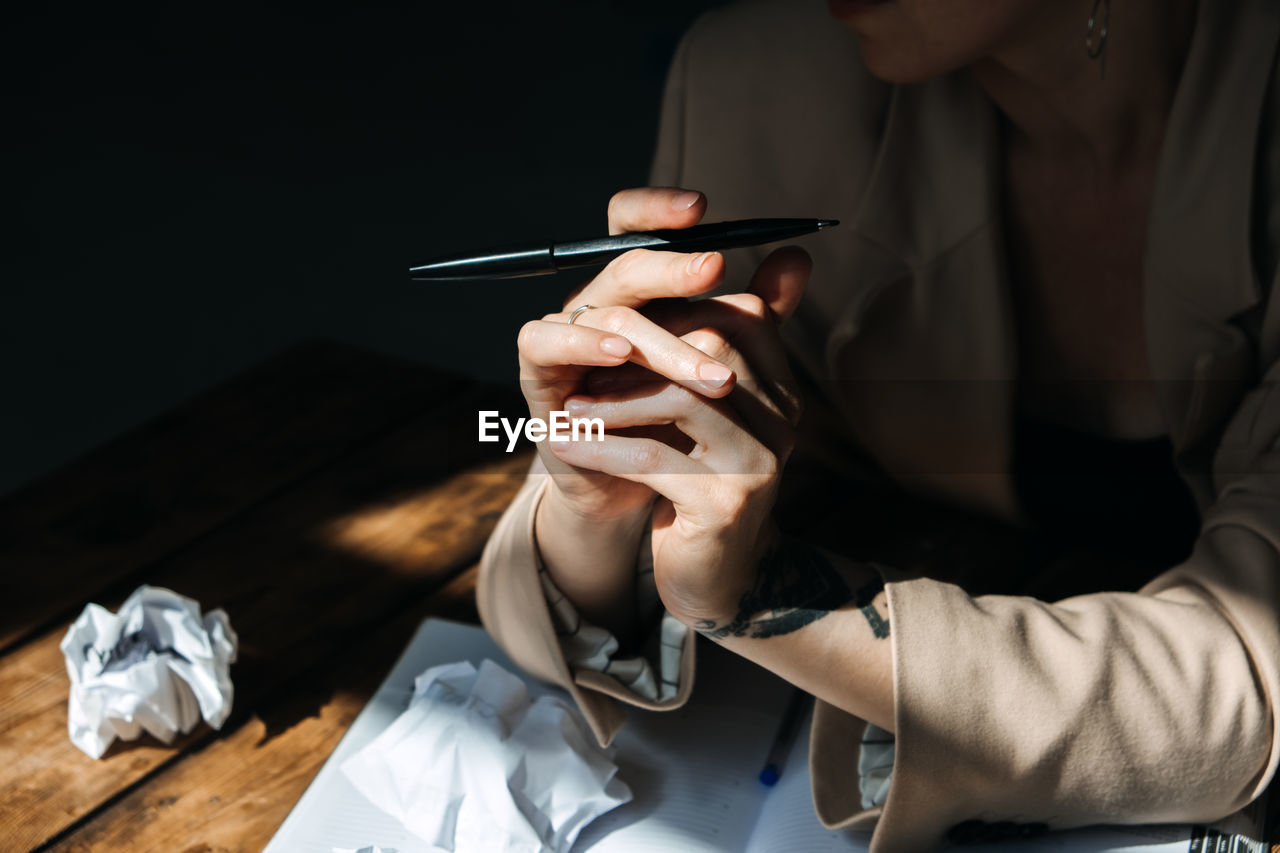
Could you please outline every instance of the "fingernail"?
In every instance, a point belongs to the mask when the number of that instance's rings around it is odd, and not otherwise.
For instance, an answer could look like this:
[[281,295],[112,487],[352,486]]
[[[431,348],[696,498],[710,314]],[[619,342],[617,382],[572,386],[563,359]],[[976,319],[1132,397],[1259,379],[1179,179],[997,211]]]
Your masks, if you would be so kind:
[[701,197],[700,193],[692,191],[687,191],[672,197],[671,206],[674,211],[682,211],[687,210],[693,206]]
[[699,366],[698,371],[699,378],[709,385],[716,388],[723,386],[733,375],[731,370],[724,366],[716,363],[707,362]]
[[580,399],[569,399],[564,402],[565,410],[572,415],[576,415],[581,414],[587,411],[591,408],[591,402]]
[[689,260],[687,264],[687,272],[691,275],[698,275],[703,266],[712,253],[708,252],[704,252],[693,256]]
[[601,340],[599,345],[601,350],[608,355],[616,357],[626,357],[631,351],[631,343],[622,337],[608,337]]

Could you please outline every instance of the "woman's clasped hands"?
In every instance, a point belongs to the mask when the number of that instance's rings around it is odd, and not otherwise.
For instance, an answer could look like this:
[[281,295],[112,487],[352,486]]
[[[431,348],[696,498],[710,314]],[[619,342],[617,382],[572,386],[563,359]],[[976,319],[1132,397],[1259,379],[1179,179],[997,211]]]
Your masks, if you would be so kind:
[[[787,246],[770,254],[755,271],[748,292],[687,301],[716,287],[724,279],[725,261],[719,253],[684,254],[635,250],[617,258],[566,303],[565,310],[525,324],[519,336],[520,376],[531,417],[547,419],[552,411],[565,411],[574,419],[601,419],[606,432],[602,440],[544,441],[537,448],[553,480],[539,508],[536,537],[557,581],[568,594],[580,588],[587,612],[609,612],[609,603],[589,601],[593,595],[621,594],[626,585],[591,576],[609,565],[632,564],[650,511],[655,582],[667,610],[685,623],[706,631],[734,620],[739,601],[755,581],[757,564],[777,536],[771,519],[781,473],[793,444],[801,405],[777,328],[795,308],[807,282],[812,262],[802,249]],[[609,202],[609,233],[689,227],[701,220],[707,206],[702,194],[668,187],[621,191]]]

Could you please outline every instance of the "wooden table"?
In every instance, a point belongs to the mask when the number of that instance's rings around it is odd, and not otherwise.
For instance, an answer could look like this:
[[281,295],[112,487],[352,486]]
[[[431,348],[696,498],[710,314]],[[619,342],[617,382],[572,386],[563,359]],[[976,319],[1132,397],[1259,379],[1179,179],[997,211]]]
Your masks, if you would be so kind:
[[[476,442],[476,410],[520,411],[520,400],[449,375],[334,344],[301,345],[175,410],[0,502],[0,559],[5,585],[0,618],[0,850],[259,851],[273,834],[420,623],[428,614],[474,620],[474,566],[492,526],[517,489],[530,458]],[[227,612],[240,641],[232,716],[217,733],[204,724],[167,747],[151,738],[114,745],[100,761],[85,756],[67,738],[68,681],[58,644],[70,623],[91,600],[114,610],[141,582],[170,588]]]
[[[475,441],[477,410],[522,411],[516,389],[496,390],[446,374],[329,342],[294,348],[0,501],[0,566],[6,589],[0,600],[0,850],[258,852],[273,834],[419,625],[429,614],[474,621],[474,568],[484,541],[522,480],[530,456]],[[58,643],[88,601],[115,609],[141,582],[167,587],[227,612],[240,640],[232,715],[219,732],[202,725],[166,747],[149,737],[114,745],[100,761],[72,746],[67,733],[67,676]],[[833,506],[829,491],[796,511],[819,542],[825,528],[848,541],[850,520],[856,519],[860,556],[945,577],[955,566],[983,566],[990,587],[1013,589],[1028,563],[1041,569],[1034,593],[1052,599],[1088,582],[1080,566],[1121,576],[1105,563],[1042,553],[1026,537],[992,522],[899,497],[871,494]]]

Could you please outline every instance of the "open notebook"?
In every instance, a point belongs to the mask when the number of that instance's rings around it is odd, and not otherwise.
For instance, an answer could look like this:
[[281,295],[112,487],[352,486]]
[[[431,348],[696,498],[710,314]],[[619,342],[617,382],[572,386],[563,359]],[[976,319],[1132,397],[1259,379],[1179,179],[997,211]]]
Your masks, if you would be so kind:
[[[816,820],[809,794],[807,726],[796,740],[776,786],[767,789],[758,780],[791,690],[785,683],[753,664],[709,646],[702,658],[693,702],[671,713],[632,712],[615,743],[619,775],[630,786],[635,799],[588,825],[574,846],[574,852],[741,853],[787,850],[799,853],[866,850],[870,834],[826,831]],[[479,627],[428,619],[267,847],[265,853],[330,853],[334,847],[355,849],[372,843],[404,853],[433,853],[437,849],[422,843],[354,789],[338,767],[375,737],[406,708],[414,677],[433,665],[460,660],[478,663],[487,657],[517,675],[519,671]],[[1241,851],[1264,848],[1205,842],[1203,834],[1187,827],[1084,829],[1016,843],[1019,850],[1089,851],[1123,850],[1127,853],[1180,853],[1205,850]],[[1010,845],[970,845],[956,850],[1012,852]],[[528,679],[530,693],[535,696],[555,690]]]

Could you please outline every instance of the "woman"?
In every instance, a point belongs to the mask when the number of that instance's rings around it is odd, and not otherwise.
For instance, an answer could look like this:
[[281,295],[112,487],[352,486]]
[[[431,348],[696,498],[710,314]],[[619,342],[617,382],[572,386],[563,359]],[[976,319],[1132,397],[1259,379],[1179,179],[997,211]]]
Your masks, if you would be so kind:
[[[601,443],[539,444],[539,464],[492,538],[482,568],[479,601],[488,629],[522,666],[571,690],[603,742],[621,725],[615,699],[662,709],[684,702],[693,672],[691,627],[817,696],[811,757],[817,813],[828,826],[875,826],[873,850],[921,849],[984,826],[1023,832],[1101,822],[1209,821],[1246,805],[1268,785],[1278,761],[1273,707],[1280,683],[1280,306],[1272,285],[1280,241],[1280,89],[1277,72],[1280,8],[1266,0],[1227,4],[1173,0],[830,0],[830,7],[764,0],[723,8],[703,18],[680,44],[666,92],[653,183],[673,187],[623,192],[609,206],[611,230],[637,230],[753,216],[831,216],[846,224],[806,245],[763,255],[746,292],[691,304],[656,300],[704,293],[722,283],[721,255],[629,254],[608,267],[558,313],[526,325],[519,341],[523,384],[532,415],[564,408],[624,430]],[[905,488],[1015,521],[1049,523],[1071,506],[1048,507],[1021,475],[1024,461],[1087,447],[1164,449],[1162,463],[1188,498],[1165,486],[1134,497],[1173,556],[1138,594],[1100,591],[1052,603],[1017,596],[969,596],[960,587],[846,559],[777,534],[773,505],[798,422],[801,444],[831,460],[864,456]],[[641,632],[636,598],[655,586],[666,614],[653,664],[617,651]],[[861,744],[868,723],[894,735],[896,750],[888,778]],[[1103,494],[1071,496],[1083,515]],[[1184,546],[1178,542],[1184,512],[1195,518]]]

